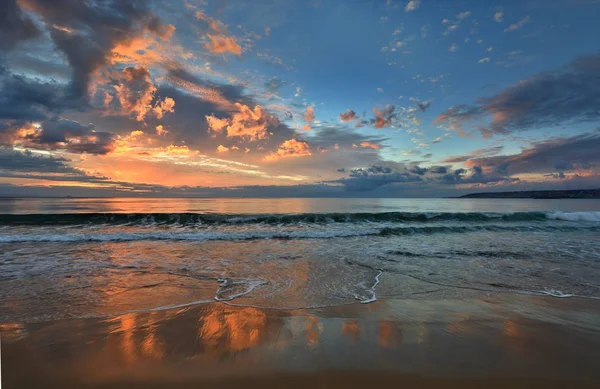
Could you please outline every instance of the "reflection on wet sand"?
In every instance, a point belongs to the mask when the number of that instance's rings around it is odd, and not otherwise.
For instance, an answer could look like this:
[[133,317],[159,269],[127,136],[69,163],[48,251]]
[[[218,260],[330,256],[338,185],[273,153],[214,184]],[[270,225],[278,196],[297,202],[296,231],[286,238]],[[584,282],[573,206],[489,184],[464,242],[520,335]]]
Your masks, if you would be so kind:
[[[409,374],[429,377],[450,375],[454,377],[486,377],[574,379],[593,382],[600,378],[593,361],[600,357],[600,338],[550,323],[524,318],[513,312],[498,312],[498,317],[489,315],[489,305],[484,302],[447,303],[423,302],[419,304],[397,302],[394,306],[382,301],[367,308],[359,304],[350,306],[308,311],[278,311],[213,303],[186,309],[141,313],[130,313],[112,318],[53,322],[46,324],[2,324],[5,388],[62,387],[128,387],[126,383],[168,383],[167,388],[192,382],[218,386],[223,379],[232,380],[236,377],[269,377],[275,374],[304,374],[320,371],[376,370],[382,373]],[[346,387],[355,387],[356,382],[345,382]],[[437,312],[438,317],[431,317],[430,312]]]

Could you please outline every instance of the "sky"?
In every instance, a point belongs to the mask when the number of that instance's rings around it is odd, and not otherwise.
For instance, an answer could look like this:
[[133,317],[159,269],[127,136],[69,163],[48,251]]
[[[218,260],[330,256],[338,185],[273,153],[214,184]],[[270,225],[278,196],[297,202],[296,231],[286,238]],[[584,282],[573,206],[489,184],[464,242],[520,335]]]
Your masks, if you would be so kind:
[[313,197],[440,197],[477,192],[599,188],[600,184],[600,0],[173,0],[3,0],[0,4],[0,196],[70,196]]

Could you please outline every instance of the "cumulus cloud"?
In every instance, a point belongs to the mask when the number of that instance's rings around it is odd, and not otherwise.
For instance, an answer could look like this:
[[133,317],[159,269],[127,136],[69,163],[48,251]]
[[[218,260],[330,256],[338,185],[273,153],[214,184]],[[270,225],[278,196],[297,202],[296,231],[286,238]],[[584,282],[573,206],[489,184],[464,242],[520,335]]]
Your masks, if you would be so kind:
[[501,11],[497,11],[499,12],[494,13],[493,17],[494,21],[498,22],[502,22],[504,18],[504,13]]
[[270,154],[265,157],[264,160],[270,162],[279,160],[284,158],[295,157],[301,157],[308,156],[312,155],[309,144],[303,141],[299,141],[295,139],[291,139],[284,142],[280,145],[276,152]]
[[485,138],[495,134],[503,134],[581,122],[592,122],[600,119],[600,90],[596,87],[600,82],[600,53],[577,58],[565,66],[552,71],[541,73],[507,88],[496,95],[478,99],[475,105],[461,105],[448,109],[436,118],[434,122],[444,124],[461,135],[467,134],[466,127],[471,126],[480,131]]
[[478,59],[478,64],[488,63],[492,60],[490,59],[492,58],[486,57],[484,58],[483,58],[479,60]]
[[114,86],[121,109],[127,114],[134,114],[137,121],[143,121],[147,113],[152,110],[152,104],[156,90],[156,88],[152,80],[149,70],[146,66],[140,66],[138,67],[128,67],[123,70],[121,75],[119,84]]
[[165,113],[174,113],[175,101],[174,99],[169,97],[165,97],[163,101],[157,101],[155,106],[153,109],[154,114],[156,115],[157,119],[162,119]]
[[246,138],[251,141],[259,139],[263,139],[267,137],[267,127],[269,122],[273,120],[272,116],[265,112],[261,106],[257,105],[252,109],[246,105],[239,103],[234,103],[239,112],[234,113],[231,119],[220,119],[210,115],[206,116],[210,131],[217,132],[222,132],[225,128],[227,137],[241,137]]
[[420,182],[424,180],[420,176],[409,172],[405,165],[389,163],[385,165],[376,165],[366,168],[350,169],[349,176],[338,180],[330,181],[334,183],[342,184],[347,191],[370,191],[386,185]]

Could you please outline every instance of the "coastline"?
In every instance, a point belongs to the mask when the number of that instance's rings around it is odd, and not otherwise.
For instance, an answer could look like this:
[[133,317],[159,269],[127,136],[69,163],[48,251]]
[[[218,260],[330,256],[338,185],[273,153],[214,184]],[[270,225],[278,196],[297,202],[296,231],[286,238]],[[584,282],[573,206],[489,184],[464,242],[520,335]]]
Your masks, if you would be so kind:
[[430,388],[453,387],[507,387],[524,388],[595,387],[600,380],[600,374],[594,361],[600,360],[600,333],[597,326],[600,318],[600,302],[595,300],[507,295],[493,295],[488,298],[475,300],[411,300],[383,299],[373,303],[291,311],[229,305],[215,302],[191,307],[161,311],[133,313],[107,318],[72,319],[33,324],[5,323],[1,325],[4,388],[137,388],[240,387],[313,387],[344,388],[378,384]]

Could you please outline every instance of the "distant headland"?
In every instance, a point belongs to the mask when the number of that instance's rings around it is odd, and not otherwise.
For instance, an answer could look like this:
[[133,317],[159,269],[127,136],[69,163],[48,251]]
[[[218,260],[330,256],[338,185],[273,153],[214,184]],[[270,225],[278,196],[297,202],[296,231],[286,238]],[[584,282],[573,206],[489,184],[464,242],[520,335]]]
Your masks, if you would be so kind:
[[556,190],[534,191],[524,191],[502,192],[473,193],[461,196],[457,198],[516,198],[539,199],[600,199],[600,189],[590,189],[586,190]]

